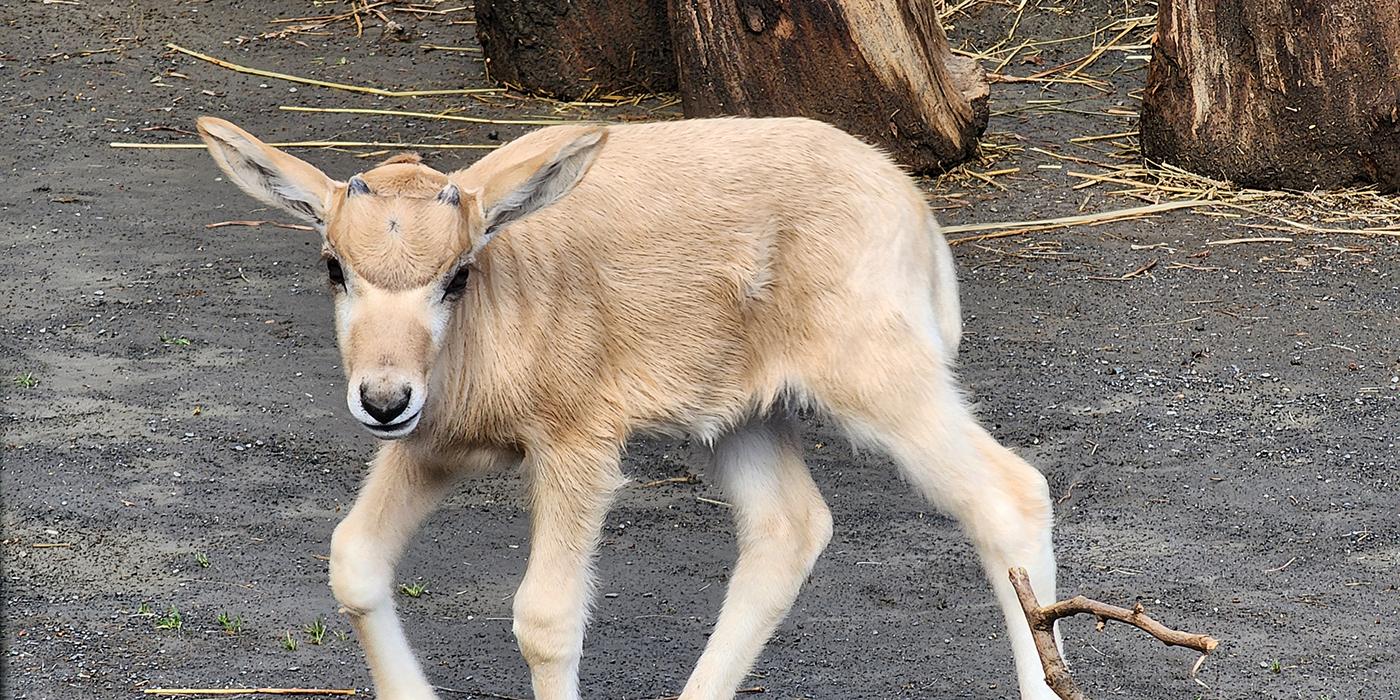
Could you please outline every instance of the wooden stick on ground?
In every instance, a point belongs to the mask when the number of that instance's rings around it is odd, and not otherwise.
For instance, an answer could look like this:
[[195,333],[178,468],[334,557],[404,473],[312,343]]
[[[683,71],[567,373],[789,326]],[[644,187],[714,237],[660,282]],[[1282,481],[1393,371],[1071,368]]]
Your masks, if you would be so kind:
[[1170,646],[1181,646],[1193,649],[1204,655],[1210,654],[1219,644],[1218,640],[1206,635],[1183,632],[1169,628],[1146,615],[1140,603],[1130,610],[1080,596],[1041,607],[1035,597],[1026,570],[1018,567],[1010,570],[1009,577],[1032,631],[1034,641],[1042,661],[1047,685],[1063,700],[1088,700],[1074,682],[1057,647],[1054,634],[1054,623],[1059,619],[1080,614],[1089,614],[1098,618],[1100,629],[1108,619],[1135,626]]

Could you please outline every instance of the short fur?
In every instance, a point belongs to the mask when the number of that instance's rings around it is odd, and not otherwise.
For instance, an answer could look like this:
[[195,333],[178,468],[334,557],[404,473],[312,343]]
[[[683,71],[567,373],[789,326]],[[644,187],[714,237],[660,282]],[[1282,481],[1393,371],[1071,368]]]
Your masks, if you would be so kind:
[[[544,128],[494,151],[466,170],[445,175],[411,159],[394,159],[361,175],[371,192],[347,197],[346,187],[221,120],[205,118],[199,125],[217,161],[236,183],[259,198],[323,224],[327,256],[341,263],[347,282],[337,294],[337,320],[352,412],[377,434],[403,438],[384,445],[361,495],[332,540],[331,583],[361,635],[381,698],[434,697],[393,614],[392,567],[412,532],[459,474],[521,462],[530,483],[533,525],[529,566],[515,600],[515,630],[539,699],[570,700],[578,696],[577,672],[600,526],[622,479],[618,457],[628,437],[642,430],[691,435],[713,446],[715,476],[731,495],[739,531],[740,555],[718,624],[681,697],[689,700],[731,698],[832,534],[830,514],[803,463],[791,406],[812,405],[835,417],[860,441],[889,451],[913,486],[960,521],[977,546],[1008,622],[1023,698],[1051,699],[1007,572],[1025,565],[1043,602],[1055,599],[1050,503],[1044,478],[978,426],[959,394],[952,369],[961,331],[952,257],[918,188],[883,153],[832,127],[805,119],[721,119],[610,126],[579,125]],[[359,406],[368,396],[412,392],[403,427],[376,421]],[[455,297],[449,282],[464,266],[470,274]]]

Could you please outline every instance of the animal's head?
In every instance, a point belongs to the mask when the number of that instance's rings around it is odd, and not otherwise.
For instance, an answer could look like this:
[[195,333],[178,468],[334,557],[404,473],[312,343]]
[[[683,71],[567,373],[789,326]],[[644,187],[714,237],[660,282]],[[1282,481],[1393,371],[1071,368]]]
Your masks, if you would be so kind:
[[198,130],[215,161],[236,185],[262,202],[279,207],[317,226],[323,237],[322,254],[334,300],[338,340],[348,381],[347,400],[350,411],[378,438],[404,438],[416,429],[428,397],[429,383],[456,308],[474,290],[475,258],[501,228],[561,199],[576,185],[591,164],[607,135],[602,127],[581,127],[560,131],[561,138],[546,140],[548,148],[519,157],[486,158],[463,177],[470,185],[454,185],[445,174],[422,164],[416,156],[398,156],[342,182],[332,179],[312,165],[269,146],[227,121],[208,117],[198,120]]

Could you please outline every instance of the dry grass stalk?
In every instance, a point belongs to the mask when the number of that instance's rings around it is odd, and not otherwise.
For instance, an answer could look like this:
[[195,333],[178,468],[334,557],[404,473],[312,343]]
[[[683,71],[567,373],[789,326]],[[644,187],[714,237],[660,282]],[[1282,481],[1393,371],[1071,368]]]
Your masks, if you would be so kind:
[[944,234],[977,231],[995,231],[991,233],[949,239],[949,245],[958,245],[970,242],[999,238],[1037,231],[1065,228],[1086,224],[1093,225],[1126,219],[1137,219],[1172,210],[1209,205],[1207,201],[1172,201],[1147,206],[1039,220],[956,225],[941,227]]
[[1246,238],[1238,238],[1208,241],[1205,245],[1212,246],[1217,246],[1264,242],[1279,243],[1291,243],[1294,239],[1285,237],[1248,237]]
[[697,484],[700,480],[698,476],[694,474],[686,474],[688,475],[660,479],[644,483],[639,486],[642,488],[650,488],[672,484]]
[[[1071,189],[1078,190],[1114,185],[1122,187],[1106,193],[1156,203],[1174,200],[1203,201],[1215,210],[1200,213],[1238,218],[1243,215],[1268,219],[1283,226],[1244,222],[1240,226],[1312,233],[1392,236],[1400,235],[1400,196],[1384,194],[1372,188],[1358,188],[1313,192],[1251,189],[1187,171],[1173,165],[1143,162],[1133,132],[1071,138],[1070,142],[1087,149],[1090,143],[1128,137],[1126,142],[1112,141],[1119,151],[1107,155],[1127,161],[1118,165],[1084,159],[1102,171],[1094,173],[1066,171],[1067,175],[1080,179]],[[1329,223],[1362,221],[1365,225],[1354,228],[1322,226],[1307,221]]]
[[314,227],[307,225],[287,223],[267,220],[231,220],[206,224],[205,229],[214,229],[235,226],[256,228],[265,225],[281,228],[304,231],[315,231]]
[[[1130,610],[1080,596],[1042,606],[1037,602],[1025,569],[1016,568],[1009,570],[1009,577],[1031,629],[1045,672],[1046,683],[1062,700],[1087,700],[1074,682],[1056,644],[1053,625],[1059,619],[1081,614],[1089,614],[1097,618],[1100,631],[1108,620],[1112,620],[1137,627],[1169,646],[1180,646],[1196,650],[1204,656],[1214,651],[1219,646],[1219,641],[1207,635],[1182,632],[1169,628],[1146,615],[1140,603]],[[1193,674],[1201,666],[1199,659],[1192,668]]]
[[[280,148],[354,148],[433,149],[449,150],[455,149],[490,150],[500,146],[492,144],[448,144],[348,141],[296,141],[294,142],[276,142],[267,144]],[[150,149],[205,149],[204,143],[150,143],[128,142],[111,142],[108,147],[117,148]]]
[[209,695],[217,696],[232,695],[259,694],[263,695],[350,696],[356,695],[356,689],[286,688],[155,688],[142,690],[145,695],[168,696]]
[[481,53],[482,49],[478,47],[467,47],[451,46],[431,44],[424,44],[419,47],[425,50],[434,51],[462,52],[473,53]]
[[166,48],[233,71],[256,76],[322,87],[387,97],[410,97],[477,94],[482,93],[500,92],[501,88],[480,88],[437,90],[417,90],[399,91],[325,81],[248,67],[188,49],[172,43],[166,43]]
[[278,108],[285,111],[303,112],[357,114],[407,117],[442,120],[457,121],[478,124],[547,126],[586,122],[549,118],[521,119],[496,119],[464,116],[452,114],[413,111],[364,108],[327,108],[283,105]]
[[1098,60],[1101,56],[1139,26],[1130,22],[1126,27],[1109,41],[1095,49],[1064,77],[1071,78],[1077,75]]
[[316,16],[307,16],[288,18],[281,18],[269,20],[272,24],[300,22],[313,22],[328,23],[343,20],[383,5],[389,4],[395,0],[381,0],[383,1],[353,7],[352,10],[332,15]]
[[[985,133],[977,144],[978,152],[972,160],[966,161],[939,175],[933,182],[934,191],[945,191],[951,184],[966,185],[973,180],[978,180],[1003,190],[1007,188],[995,182],[991,178],[1013,174],[1020,171],[1020,167],[1004,168],[994,168],[998,163],[1024,151],[1023,147],[1017,144],[999,140],[1010,136],[1002,133]],[[980,172],[973,168],[981,168]]]
[[1112,92],[1111,86],[1104,81],[1083,77],[1066,78],[1056,77],[1015,76],[998,73],[988,73],[987,77],[990,82],[1003,82],[1007,83],[1024,82],[1052,84],[1056,83],[1084,85],[1100,92],[1107,94]]
[[[749,695],[766,693],[766,688],[761,686],[754,687],[735,690],[735,695]],[[659,698],[655,698],[650,700],[680,700],[680,696],[676,696],[666,696]]]

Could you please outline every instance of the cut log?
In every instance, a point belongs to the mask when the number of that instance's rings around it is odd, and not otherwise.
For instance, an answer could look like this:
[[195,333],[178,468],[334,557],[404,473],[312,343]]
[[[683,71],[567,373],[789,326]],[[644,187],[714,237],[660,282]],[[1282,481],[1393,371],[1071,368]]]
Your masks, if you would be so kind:
[[1145,157],[1251,187],[1305,189],[1376,183],[1388,190],[1400,189],[1400,3],[1395,0],[1164,0],[1161,4],[1141,114],[1141,143]]
[[675,91],[675,68],[672,56],[665,0],[476,0],[477,35],[483,49],[490,78],[532,92],[569,100],[604,94],[646,94]]
[[669,0],[669,13],[683,109],[686,115],[804,116],[826,121],[884,147],[906,166],[918,172],[940,171],[970,157],[987,122],[988,83],[983,71],[973,60],[952,56],[933,3],[917,0]]

